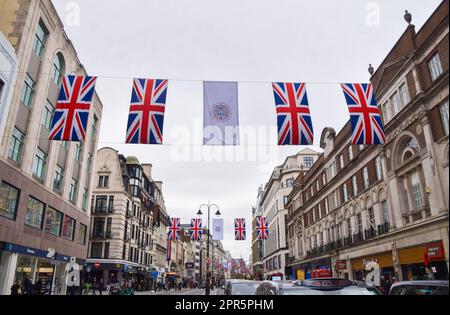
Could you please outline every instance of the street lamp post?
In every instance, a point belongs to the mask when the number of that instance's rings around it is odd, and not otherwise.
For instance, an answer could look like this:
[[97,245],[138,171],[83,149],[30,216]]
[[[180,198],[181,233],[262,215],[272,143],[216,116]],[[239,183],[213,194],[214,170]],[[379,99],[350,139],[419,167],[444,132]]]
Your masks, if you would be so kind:
[[[211,265],[211,272],[213,269],[213,263],[211,259],[210,252],[210,212],[212,207],[214,207],[217,209],[216,216],[220,216],[221,215],[220,211],[219,206],[215,204],[211,204],[210,200],[209,202],[208,200],[208,204],[201,204],[197,213],[198,217],[203,215],[202,208],[206,207],[208,216],[207,223],[208,234],[207,235],[207,251],[206,255],[209,259],[209,261]],[[206,276],[208,279],[208,272]]]

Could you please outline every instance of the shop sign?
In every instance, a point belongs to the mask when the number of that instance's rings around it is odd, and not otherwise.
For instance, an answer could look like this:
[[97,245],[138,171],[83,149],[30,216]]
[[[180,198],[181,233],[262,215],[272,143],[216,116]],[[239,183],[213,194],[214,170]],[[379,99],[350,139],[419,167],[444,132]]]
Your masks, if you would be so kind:
[[48,248],[47,254],[46,257],[51,259],[55,259],[56,257],[56,250],[52,248]]
[[70,261],[70,257],[68,256],[67,256],[60,254],[57,253],[56,256],[55,260],[60,261],[68,262]]
[[347,268],[347,261],[343,260],[337,260],[335,263],[335,269],[338,271],[342,270],[346,270]]
[[5,246],[5,251],[13,252],[26,255],[47,258],[48,252],[49,251],[44,251],[42,250],[30,248],[23,246],[7,243]]
[[192,263],[186,263],[185,265],[186,269],[190,270],[194,269],[194,264]]
[[436,260],[443,259],[444,257],[444,253],[442,244],[442,240],[441,242],[437,242],[426,245],[426,252],[428,255],[428,259],[432,260]]

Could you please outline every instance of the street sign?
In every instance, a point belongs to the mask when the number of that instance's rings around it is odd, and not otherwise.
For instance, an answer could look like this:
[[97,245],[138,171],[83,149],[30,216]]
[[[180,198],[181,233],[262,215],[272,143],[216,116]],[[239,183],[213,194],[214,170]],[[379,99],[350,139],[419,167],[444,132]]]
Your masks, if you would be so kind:
[[338,271],[342,270],[346,270],[347,268],[347,261],[343,260],[337,260],[335,263],[335,269]]

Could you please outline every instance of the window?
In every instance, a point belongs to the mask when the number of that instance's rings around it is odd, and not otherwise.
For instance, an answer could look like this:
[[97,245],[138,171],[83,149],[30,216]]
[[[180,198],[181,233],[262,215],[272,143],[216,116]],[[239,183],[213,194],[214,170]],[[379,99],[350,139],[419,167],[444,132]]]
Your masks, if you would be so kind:
[[64,177],[64,170],[58,165],[56,165],[55,175],[54,179],[53,188],[55,192],[60,193],[61,193],[63,185]]
[[98,122],[98,118],[94,115],[93,119],[92,128],[92,138],[93,140],[91,141],[94,141],[96,133],[97,124]]
[[408,89],[406,83],[403,83],[400,87],[399,89],[401,100],[403,107],[405,107],[410,101],[410,99]]
[[72,178],[70,186],[69,196],[69,200],[73,203],[77,202],[76,201],[77,196],[78,184],[77,180],[76,180]]
[[99,182],[98,187],[103,188],[104,188],[108,187],[109,183],[109,176],[100,176],[99,178]]
[[394,116],[398,114],[401,108],[400,103],[400,98],[398,93],[397,92],[393,92],[395,93],[390,97],[390,101],[392,105],[393,115]]
[[86,245],[87,227],[86,225],[80,224],[79,223],[78,234],[78,244],[83,246]]
[[353,161],[353,149],[351,145],[348,147],[348,154],[350,162],[352,159]]
[[383,218],[383,222],[385,223],[389,223],[390,221],[389,217],[389,213],[388,204],[386,200],[385,200],[381,202],[381,207]]
[[42,120],[42,125],[44,126],[50,131],[52,126],[54,111],[55,109],[53,105],[47,99],[45,107],[43,111]]
[[64,60],[61,54],[59,52],[55,57],[53,63],[53,70],[52,79],[56,85],[59,85],[61,83],[61,79],[64,73]]
[[283,198],[284,206],[286,206],[288,202],[288,196],[284,196]]
[[49,207],[46,214],[45,225],[45,231],[49,233],[58,236],[62,235],[61,234],[61,227],[62,223],[63,215],[62,213],[50,207]]
[[391,118],[390,115],[389,102],[387,101],[381,106],[382,108],[383,120],[385,124],[389,122]]
[[33,175],[37,177],[39,179],[43,180],[45,175],[46,163],[47,156],[43,151],[38,148],[37,151],[33,164]]
[[84,189],[82,197],[82,210],[85,211],[87,210],[88,194],[88,189]]
[[104,243],[91,243],[91,258],[102,258],[103,244]]
[[43,22],[41,21],[40,21],[37,28],[33,45],[33,50],[38,57],[42,57],[48,35],[48,31]]
[[20,191],[16,188],[2,181],[0,188],[0,216],[13,220],[15,220],[20,196]]
[[37,229],[42,229],[42,223],[44,212],[45,204],[32,197],[28,197],[28,204],[25,216],[25,224],[29,226],[33,227]]
[[294,182],[294,179],[290,178],[292,179],[287,179],[286,182],[286,187],[292,187]]
[[107,208],[107,196],[97,196],[96,199],[96,204],[95,211],[98,212],[106,212]]
[[66,215],[64,218],[63,225],[62,237],[68,240],[73,241],[74,237],[75,225],[75,220],[70,217]]
[[35,92],[35,83],[28,73],[26,75],[23,88],[22,90],[21,99],[22,103],[29,108],[33,107],[32,106],[34,96]]
[[364,167],[363,172],[364,188],[366,189],[368,188],[370,183],[369,180],[368,168],[366,167]]
[[343,169],[345,165],[344,160],[344,156],[341,154],[339,157],[339,165],[341,171]]
[[89,152],[88,154],[87,165],[87,172],[90,174],[92,171],[92,159],[93,161],[92,153]]
[[357,213],[357,225],[358,233],[361,233],[363,231],[362,216],[360,212],[358,215]]
[[383,179],[383,172],[382,168],[381,159],[380,157],[377,157],[375,161],[376,171],[377,182]]
[[444,132],[444,133],[447,137],[449,134],[449,102],[447,99],[447,101],[443,103],[440,107],[441,118],[442,120]]
[[347,237],[351,237],[352,235],[352,231],[351,220],[352,219],[348,218],[346,223],[347,225]]
[[338,206],[338,194],[336,189],[332,194],[332,208],[333,210],[337,208]]
[[[108,207],[108,211],[112,213],[114,210],[114,196],[110,196],[109,198]],[[286,199],[286,203],[287,201],[287,197],[285,197]]]
[[334,178],[336,175],[337,174],[336,169],[336,163],[337,162],[333,161],[330,167],[331,178]]
[[24,143],[24,135],[21,131],[16,128],[14,128],[12,136],[12,139],[10,144],[8,158],[18,163],[20,162]]
[[83,145],[81,143],[77,143],[76,145],[75,152],[75,160],[77,161],[81,161],[82,157]]
[[358,193],[358,189],[357,180],[356,176],[353,176],[352,179],[353,192],[353,196],[356,196]]
[[347,185],[346,182],[343,186],[343,192],[344,198],[344,202],[347,202],[348,200],[348,194]]
[[415,209],[420,211],[423,207],[422,189],[418,172],[414,172],[411,177],[412,191]]
[[319,181],[318,179],[316,182],[316,191],[319,191],[320,190]]
[[108,259],[109,257],[109,253],[110,243],[105,243],[104,251],[104,255],[103,257],[104,259]]
[[105,227],[105,219],[103,218],[96,218],[94,219],[93,228],[93,236],[96,237],[104,237]]
[[438,53],[437,53],[429,60],[428,65],[430,72],[432,80],[433,81],[437,79],[443,72],[443,70],[440,58]]
[[372,207],[368,209],[368,211],[370,227],[371,228],[376,226],[375,223],[375,219],[374,210]]
[[326,184],[326,175],[324,172],[322,175],[322,183],[324,187]]
[[328,198],[326,198],[324,199],[325,205],[325,209],[327,215],[329,211],[328,201]]
[[314,158],[312,157],[304,157],[303,160],[303,166],[306,168],[311,168],[313,166],[314,162]]

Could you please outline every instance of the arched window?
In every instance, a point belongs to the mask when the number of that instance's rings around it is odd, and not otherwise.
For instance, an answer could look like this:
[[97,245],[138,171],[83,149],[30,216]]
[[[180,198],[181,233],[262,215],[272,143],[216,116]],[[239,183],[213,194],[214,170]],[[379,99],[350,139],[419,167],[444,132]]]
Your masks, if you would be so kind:
[[53,64],[53,68],[52,79],[56,85],[59,85],[61,82],[62,76],[64,75],[65,65],[64,59],[61,53],[57,53],[54,59]]
[[420,151],[420,147],[416,139],[410,136],[405,136],[400,142],[398,146],[398,148],[397,165],[401,165],[409,161],[415,156],[416,156],[417,152]]

